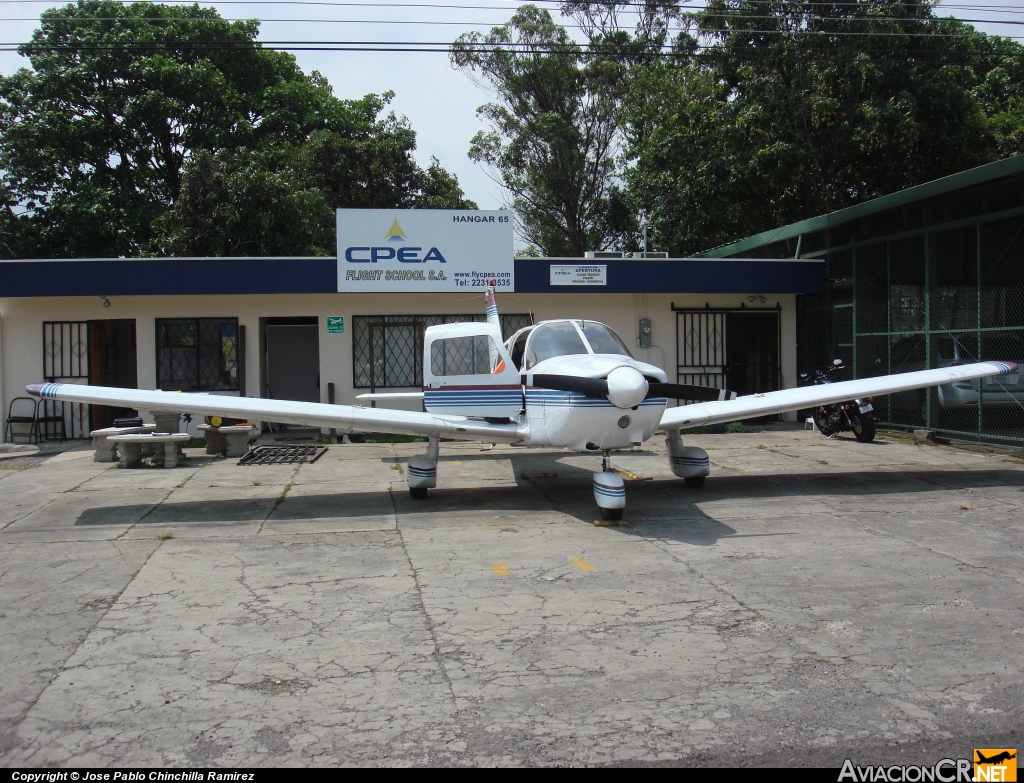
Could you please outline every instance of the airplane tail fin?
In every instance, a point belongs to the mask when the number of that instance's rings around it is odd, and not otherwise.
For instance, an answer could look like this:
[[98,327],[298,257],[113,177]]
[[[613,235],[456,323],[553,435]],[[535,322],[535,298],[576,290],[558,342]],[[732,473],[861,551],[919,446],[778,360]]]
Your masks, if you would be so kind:
[[486,316],[487,322],[500,327],[500,321],[495,296],[494,282],[489,280],[485,294]]
[[[489,280],[485,294],[486,316],[487,323],[491,324],[498,327],[500,333],[501,327],[495,295],[494,282]],[[492,345],[490,348],[490,364],[492,373],[498,373],[504,370],[504,364],[500,357],[496,346]]]

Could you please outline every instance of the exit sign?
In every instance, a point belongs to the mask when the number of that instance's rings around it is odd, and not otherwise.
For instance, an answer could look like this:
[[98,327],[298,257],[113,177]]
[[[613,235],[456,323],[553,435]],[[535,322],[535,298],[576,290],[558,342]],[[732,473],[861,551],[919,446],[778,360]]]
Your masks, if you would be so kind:
[[327,317],[327,330],[328,334],[344,334],[344,317]]

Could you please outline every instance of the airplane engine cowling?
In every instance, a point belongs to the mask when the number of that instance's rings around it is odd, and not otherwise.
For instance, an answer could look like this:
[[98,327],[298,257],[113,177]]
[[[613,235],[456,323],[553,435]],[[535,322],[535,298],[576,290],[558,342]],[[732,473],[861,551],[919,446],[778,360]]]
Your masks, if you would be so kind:
[[674,475],[683,478],[694,478],[710,475],[710,462],[706,451],[700,448],[684,446],[678,430],[668,430],[666,442],[668,449],[670,467]]

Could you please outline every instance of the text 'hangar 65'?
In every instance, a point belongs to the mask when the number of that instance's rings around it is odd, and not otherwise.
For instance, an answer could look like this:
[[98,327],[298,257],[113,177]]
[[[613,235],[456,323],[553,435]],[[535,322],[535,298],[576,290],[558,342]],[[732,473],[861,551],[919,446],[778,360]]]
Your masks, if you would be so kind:
[[[146,410],[227,416],[343,430],[427,436],[426,453],[410,458],[406,477],[412,498],[424,498],[436,484],[440,437],[532,447],[556,447],[602,454],[601,470],[593,476],[594,497],[604,519],[620,519],[627,500],[623,478],[611,465],[611,452],[638,446],[661,430],[666,433],[671,471],[693,487],[700,487],[710,472],[708,454],[702,449],[684,446],[680,431],[689,428],[834,404],[874,395],[880,395],[1018,372],[1013,362],[985,362],[740,396],[722,389],[668,383],[664,370],[633,358],[623,341],[608,327],[596,321],[570,318],[544,321],[517,331],[503,344],[493,284],[485,292],[486,322],[445,324],[426,328],[423,345],[424,384],[422,392],[359,395],[362,400],[422,399],[424,412],[269,399],[241,398],[55,383],[28,385],[29,394],[73,402],[132,407]],[[690,400],[689,404],[668,408],[667,399]]]

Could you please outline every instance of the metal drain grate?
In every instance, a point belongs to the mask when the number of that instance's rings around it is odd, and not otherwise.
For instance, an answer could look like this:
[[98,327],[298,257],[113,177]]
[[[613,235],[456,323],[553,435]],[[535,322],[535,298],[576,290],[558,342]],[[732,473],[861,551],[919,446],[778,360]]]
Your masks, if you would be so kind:
[[328,450],[327,446],[260,445],[251,450],[236,464],[241,465],[290,464],[314,462]]

